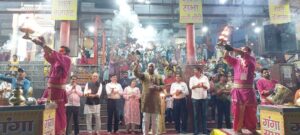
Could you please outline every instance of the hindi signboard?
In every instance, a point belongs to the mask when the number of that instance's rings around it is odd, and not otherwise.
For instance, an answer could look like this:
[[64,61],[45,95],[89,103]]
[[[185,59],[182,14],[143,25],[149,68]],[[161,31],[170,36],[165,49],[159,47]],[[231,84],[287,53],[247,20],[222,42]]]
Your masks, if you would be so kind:
[[300,108],[294,106],[274,105],[263,105],[259,107],[260,109],[260,116],[261,134],[264,135],[299,135],[300,133]]
[[283,135],[284,133],[284,127],[283,118],[280,113],[281,112],[275,112],[267,110],[261,110],[260,113],[260,120],[262,133],[263,135],[266,134]]
[[291,15],[290,11],[289,0],[269,0],[269,12],[270,22],[273,24],[278,24],[287,23],[291,21]]
[[56,110],[54,109],[47,109],[43,111],[43,135],[52,135],[55,130],[55,122]]
[[0,109],[0,135],[54,135],[55,133],[55,109],[47,109],[46,110],[44,106],[21,106],[13,107],[9,106],[11,107],[2,107],[2,109]]
[[203,22],[202,7],[202,0],[181,0],[179,1],[180,15],[180,23],[201,23]]
[[51,15],[52,13],[52,19],[55,20],[77,20],[77,12],[78,0],[52,0],[52,10]]

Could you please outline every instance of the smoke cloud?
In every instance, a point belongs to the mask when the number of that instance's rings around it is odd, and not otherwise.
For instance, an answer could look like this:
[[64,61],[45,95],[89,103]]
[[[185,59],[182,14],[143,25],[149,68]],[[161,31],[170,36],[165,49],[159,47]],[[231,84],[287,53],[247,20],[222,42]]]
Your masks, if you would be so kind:
[[112,40],[117,43],[124,42],[125,42],[127,37],[128,38],[136,39],[136,43],[143,45],[143,49],[149,48],[152,45],[149,45],[151,41],[151,44],[155,43],[156,47],[169,46],[171,45],[171,41],[173,34],[173,30],[169,30],[165,29],[159,31],[152,26],[144,26],[141,24],[139,19],[137,13],[134,12],[128,4],[126,0],[119,0],[118,2],[119,6],[119,10],[114,12],[115,14],[114,18],[112,20],[108,20],[104,23],[107,27],[111,27],[112,31]]

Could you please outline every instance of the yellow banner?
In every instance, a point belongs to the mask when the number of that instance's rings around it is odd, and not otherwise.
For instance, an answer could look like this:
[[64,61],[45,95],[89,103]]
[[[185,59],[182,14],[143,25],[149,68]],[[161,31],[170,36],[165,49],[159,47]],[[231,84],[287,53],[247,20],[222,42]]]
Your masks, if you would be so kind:
[[43,135],[53,135],[55,134],[54,130],[55,132],[55,116],[56,114],[55,109],[47,109],[44,111],[43,120]]
[[279,112],[270,111],[266,110],[261,110],[260,112],[260,116],[261,132],[262,135],[271,135],[269,134],[276,135],[284,135],[284,124],[283,115]]
[[273,24],[278,24],[287,23],[291,21],[291,15],[290,11],[289,0],[269,0],[269,12],[270,22]]
[[181,0],[179,1],[180,13],[180,23],[203,23],[202,6],[202,0]]
[[1,111],[0,114],[0,135],[54,135],[55,133],[55,109],[47,109],[35,110],[23,109],[25,110],[21,110],[15,111],[16,110],[8,111]]
[[0,118],[0,135],[36,135],[41,134],[41,132],[42,124],[41,124],[43,112],[41,111],[9,111],[5,112],[0,112],[1,117]]
[[52,19],[55,20],[77,20],[77,10],[78,0],[52,0]]

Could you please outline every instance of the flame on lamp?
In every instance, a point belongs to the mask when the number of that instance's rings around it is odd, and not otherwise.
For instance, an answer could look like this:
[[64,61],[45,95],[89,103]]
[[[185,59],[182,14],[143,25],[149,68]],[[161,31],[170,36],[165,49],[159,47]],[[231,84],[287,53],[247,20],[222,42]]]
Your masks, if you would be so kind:
[[228,26],[224,27],[224,28],[219,37],[218,40],[222,42],[228,42],[231,31],[231,28]]
[[20,31],[25,33],[26,34],[22,37],[25,39],[33,39],[29,36],[32,34],[36,32],[32,29],[38,28],[38,24],[37,23],[34,19],[27,17],[26,18],[22,24],[19,28]]

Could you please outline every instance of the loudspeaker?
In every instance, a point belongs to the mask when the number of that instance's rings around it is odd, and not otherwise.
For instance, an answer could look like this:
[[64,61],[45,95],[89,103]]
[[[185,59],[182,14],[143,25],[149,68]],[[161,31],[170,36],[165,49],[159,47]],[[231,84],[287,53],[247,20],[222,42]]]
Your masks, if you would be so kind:
[[297,49],[296,31],[295,24],[293,23],[283,23],[285,24],[280,24],[276,25],[272,24],[273,25],[265,25],[264,28],[265,46],[265,51],[268,52],[280,52],[293,51]]

